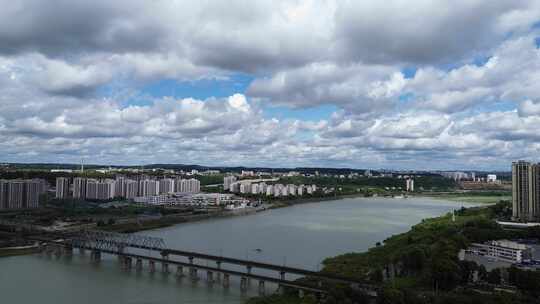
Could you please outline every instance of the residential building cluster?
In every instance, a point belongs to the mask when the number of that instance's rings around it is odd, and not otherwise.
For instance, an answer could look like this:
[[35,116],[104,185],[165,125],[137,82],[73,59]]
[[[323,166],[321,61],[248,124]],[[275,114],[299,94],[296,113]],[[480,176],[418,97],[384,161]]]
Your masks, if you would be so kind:
[[312,194],[317,190],[317,186],[313,185],[275,184],[268,184],[264,182],[256,183],[248,181],[238,181],[230,183],[227,190],[233,193],[260,195],[279,197],[280,196],[301,196],[305,194]]
[[527,222],[531,222],[540,220],[540,164],[533,164],[522,160],[512,163],[512,219],[516,221]]
[[19,179],[15,180],[0,180],[0,209],[14,209],[35,208],[39,207],[40,196],[48,190],[48,186],[45,180],[39,179],[22,180]]
[[465,180],[470,179],[470,175],[468,173],[459,171],[456,171],[452,172],[440,172],[439,174],[445,177],[450,179],[454,179],[456,181]]
[[472,172],[466,173],[468,172],[454,171],[444,171],[442,172],[435,172],[441,176],[458,181],[467,181],[479,183],[496,183],[500,184],[502,182],[498,178],[496,174],[488,174],[481,176],[477,176],[476,172]]
[[71,184],[70,179],[65,177],[60,177],[56,179],[56,198],[63,199],[71,197],[78,199],[107,200],[117,198],[133,199],[137,197],[156,196],[162,194],[182,192],[183,193],[196,193],[200,192],[200,181],[193,178],[190,179],[174,178],[152,179],[148,178],[130,179],[123,176],[119,176],[114,179],[97,179],[78,177],[74,178]]
[[231,184],[235,183],[237,180],[236,176],[225,176],[223,186],[224,190],[229,190],[231,186]]

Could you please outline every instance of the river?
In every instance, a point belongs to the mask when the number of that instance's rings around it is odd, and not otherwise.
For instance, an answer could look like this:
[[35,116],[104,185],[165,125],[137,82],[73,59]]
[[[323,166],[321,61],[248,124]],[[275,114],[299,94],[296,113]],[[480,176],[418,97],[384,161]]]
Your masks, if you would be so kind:
[[[163,237],[168,247],[260,261],[315,270],[319,270],[321,261],[326,257],[354,251],[364,251],[393,234],[404,232],[424,218],[437,216],[469,204],[415,197],[406,199],[374,198],[353,198],[297,205],[292,207],[271,210],[251,215],[208,220],[182,224],[162,229],[141,232],[140,234]],[[126,303],[133,304],[204,303],[243,303],[246,298],[255,294],[256,286],[243,295],[235,280],[227,291],[217,284],[211,287],[201,280],[197,284],[186,279],[178,280],[174,275],[150,274],[146,271],[140,273],[121,271],[115,257],[105,256],[99,265],[90,264],[88,256],[80,256],[76,250],[72,259],[62,258],[58,259],[37,255],[0,258],[0,295],[2,303],[11,304],[25,303],[56,304],[101,304],[108,303],[115,304]]]

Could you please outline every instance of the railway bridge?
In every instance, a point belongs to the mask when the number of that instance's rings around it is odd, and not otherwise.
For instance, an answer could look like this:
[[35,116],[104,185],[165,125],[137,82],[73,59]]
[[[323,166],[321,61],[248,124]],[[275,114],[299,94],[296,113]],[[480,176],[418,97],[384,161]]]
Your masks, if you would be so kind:
[[[286,288],[296,289],[301,297],[305,292],[312,293],[323,298],[328,292],[324,287],[324,282],[330,282],[346,284],[352,288],[363,292],[371,297],[377,297],[379,287],[356,280],[338,275],[322,273],[304,269],[255,261],[168,248],[163,239],[136,234],[124,234],[91,230],[87,230],[66,235],[29,236],[28,238],[43,243],[42,252],[48,255],[72,255],[75,248],[84,255],[88,251],[93,262],[98,263],[104,254],[117,255],[123,269],[141,271],[146,268],[152,273],[158,271],[167,274],[174,272],[177,277],[188,277],[193,280],[199,280],[204,277],[209,284],[220,283],[227,289],[230,285],[230,276],[240,277],[240,289],[246,291],[252,280],[258,281],[258,290],[260,294],[264,294],[266,290],[265,283],[273,283],[279,285],[278,292]],[[286,276],[293,277],[305,276],[309,278],[309,283],[303,280],[297,280]],[[265,275],[254,273],[254,269],[264,270]],[[200,276],[200,272],[207,273]],[[207,263],[198,263],[203,260]],[[159,270],[157,266],[162,266]],[[275,272],[275,276],[270,275]]]

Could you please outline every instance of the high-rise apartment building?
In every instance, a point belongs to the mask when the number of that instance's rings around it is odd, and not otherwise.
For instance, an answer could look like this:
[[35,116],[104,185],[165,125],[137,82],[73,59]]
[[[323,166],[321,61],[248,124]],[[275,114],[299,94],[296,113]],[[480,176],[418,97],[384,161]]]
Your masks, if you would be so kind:
[[233,183],[238,179],[234,176],[225,176],[224,178],[224,182],[223,184],[224,190],[229,190],[232,183]]
[[524,161],[520,161],[512,163],[512,201],[513,219],[519,221],[537,221],[540,217],[540,164],[534,164]]
[[125,197],[126,191],[126,187],[125,189],[126,183],[126,178],[123,176],[117,176],[115,180],[115,197]]
[[407,179],[406,180],[406,191],[409,192],[414,192],[414,179],[409,178]]
[[244,194],[251,193],[251,183],[240,183],[240,187],[239,189],[240,193]]
[[24,207],[25,193],[25,181],[21,180],[13,180],[15,181],[10,181],[8,185],[8,208],[11,209],[20,209]]
[[69,178],[63,177],[60,177],[56,178],[56,198],[60,199],[64,199],[69,197],[69,190],[70,182]]
[[8,207],[8,181],[4,180],[0,180],[0,210],[3,209],[7,209]]
[[85,178],[83,178],[77,177],[73,179],[73,198],[79,199],[83,199],[86,198],[87,179]]
[[111,199],[115,197],[115,181],[110,179],[100,181],[95,179],[88,179],[86,183],[86,194],[85,198],[89,199],[102,200],[107,200]]
[[159,181],[155,180],[146,179],[144,180],[139,181],[139,196],[155,196],[159,194]]
[[172,193],[175,192],[175,180],[170,178],[164,178],[159,181],[159,193],[162,194]]
[[86,192],[84,197],[83,198],[93,199],[97,199],[98,180],[94,179],[87,179],[86,182]]
[[133,180],[126,180],[125,187],[125,196],[123,196],[127,199],[132,199],[136,197],[137,197],[138,191],[138,182]]
[[25,182],[25,196],[23,204],[24,209],[25,208],[38,208],[39,206],[39,198],[42,193],[43,193],[42,182],[39,180],[30,180]]
[[44,180],[36,179],[30,180],[0,180],[0,209],[10,209],[33,208],[38,208],[40,195],[46,191],[45,182]]
[[257,184],[252,184],[251,191],[251,193],[256,195],[259,194],[259,185]]
[[527,221],[536,221],[540,220],[540,164],[531,164],[528,171],[529,188],[528,199],[528,212]]
[[175,192],[179,192],[196,193],[200,192],[200,181],[196,179],[192,178],[190,179],[177,179],[176,181],[176,185]]

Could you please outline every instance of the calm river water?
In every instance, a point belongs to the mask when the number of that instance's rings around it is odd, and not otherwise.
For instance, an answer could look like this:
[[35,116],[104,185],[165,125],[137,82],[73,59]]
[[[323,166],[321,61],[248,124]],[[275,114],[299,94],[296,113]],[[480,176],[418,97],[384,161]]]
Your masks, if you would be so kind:
[[[167,247],[233,257],[244,258],[317,270],[325,257],[353,251],[363,251],[394,234],[404,232],[423,218],[437,216],[469,204],[421,198],[395,199],[381,198],[353,198],[333,201],[306,204],[263,212],[248,216],[217,219],[177,225],[169,228],[141,232],[145,235],[164,237]],[[150,274],[146,271],[140,273],[120,271],[116,258],[105,256],[99,265],[90,264],[88,256],[80,256],[76,250],[72,259],[39,257],[40,255],[0,258],[0,303],[13,304],[23,303],[58,304],[100,304],[109,303],[114,304],[127,303],[131,304],[200,303],[241,303],[256,292],[256,284],[246,295],[240,292],[238,282],[234,281],[228,291],[216,284],[210,288],[203,280],[193,283],[187,279],[177,280],[174,275]]]

